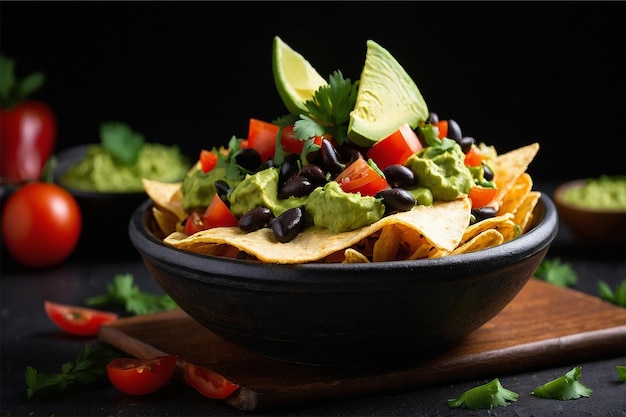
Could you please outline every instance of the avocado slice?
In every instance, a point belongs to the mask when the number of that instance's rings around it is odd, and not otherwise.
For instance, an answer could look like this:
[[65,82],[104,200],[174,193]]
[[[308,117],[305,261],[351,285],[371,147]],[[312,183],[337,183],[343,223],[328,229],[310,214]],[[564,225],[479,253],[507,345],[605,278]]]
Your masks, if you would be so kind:
[[348,129],[348,138],[354,143],[359,146],[369,147],[388,136],[396,130],[404,123],[408,123],[413,129],[417,127],[419,122],[425,121],[429,114],[427,106],[417,86],[404,69],[389,52],[373,40],[368,40],[365,64],[360,78],[355,107],[351,113]]

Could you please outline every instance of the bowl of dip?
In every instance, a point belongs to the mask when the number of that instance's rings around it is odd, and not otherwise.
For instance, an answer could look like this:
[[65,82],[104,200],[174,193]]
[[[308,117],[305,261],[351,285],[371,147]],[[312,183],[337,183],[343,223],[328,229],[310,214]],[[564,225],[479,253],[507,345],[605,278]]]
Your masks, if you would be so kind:
[[557,187],[553,195],[560,219],[577,238],[586,243],[597,245],[626,245],[626,176],[601,176],[596,178],[579,179],[566,182]]
[[102,253],[137,256],[128,238],[127,225],[133,210],[148,197],[142,188],[142,178],[162,178],[169,181],[179,180],[183,177],[190,166],[187,158],[179,153],[177,149],[155,144],[149,144],[150,149],[140,154],[136,167],[122,167],[114,162],[102,149],[100,144],[93,143],[70,147],[59,152],[56,156],[57,162],[53,172],[53,180],[71,193],[78,202],[82,216],[82,232],[76,251],[84,255],[97,255]]

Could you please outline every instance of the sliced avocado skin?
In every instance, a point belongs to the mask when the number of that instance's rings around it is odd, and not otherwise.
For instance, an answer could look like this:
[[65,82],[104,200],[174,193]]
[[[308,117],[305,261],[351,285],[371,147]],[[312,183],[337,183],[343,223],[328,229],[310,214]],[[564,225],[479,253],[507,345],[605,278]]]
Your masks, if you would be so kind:
[[425,121],[428,116],[428,109],[425,101],[415,83],[393,56],[384,48],[372,40],[368,40],[366,60],[361,76],[355,109],[351,113],[348,135],[349,140],[358,146],[369,147],[388,136],[404,123],[408,123],[412,128],[416,128],[420,122]]

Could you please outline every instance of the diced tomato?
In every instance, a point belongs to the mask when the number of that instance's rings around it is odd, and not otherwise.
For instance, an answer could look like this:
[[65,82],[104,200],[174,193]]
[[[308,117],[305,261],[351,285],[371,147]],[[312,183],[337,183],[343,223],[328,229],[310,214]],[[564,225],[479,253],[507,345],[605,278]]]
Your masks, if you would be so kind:
[[444,139],[442,138],[447,137],[448,131],[448,121],[446,120],[441,120],[434,124],[438,129],[438,135],[439,139]]
[[382,171],[390,165],[397,164],[403,164],[412,155],[422,149],[422,145],[417,135],[408,124],[403,124],[399,129],[386,138],[379,141],[368,150],[367,157],[372,159]]
[[210,151],[202,149],[200,155],[199,159],[201,164],[201,168],[204,173],[207,173],[214,169],[217,164],[218,160],[218,155]]
[[[297,139],[294,136],[293,131],[294,125],[284,127],[282,132],[281,139],[281,143],[283,148],[287,154],[292,153],[301,154],[305,143],[305,141]],[[316,145],[321,146],[323,136],[317,136],[312,139]]]
[[239,388],[239,385],[230,381],[221,375],[209,369],[195,365],[184,360],[184,369],[185,373],[184,377],[185,383],[191,386],[203,395],[209,398],[216,399],[224,399],[230,395]]
[[238,221],[223,200],[216,194],[207,208],[203,216],[203,220],[206,228],[221,227],[234,227],[238,225]]
[[260,120],[251,118],[249,122],[249,128],[247,142],[248,140],[247,147],[252,148],[258,151],[262,161],[265,162],[274,156],[277,135],[280,127],[277,125]]
[[161,356],[150,359],[126,358],[120,358],[112,360],[106,367],[107,376],[111,382],[118,390],[131,395],[144,395],[152,393],[163,387],[171,378],[175,369],[177,358],[176,354],[175,355]]
[[481,165],[483,160],[488,159],[476,146],[472,146],[466,154],[464,161],[465,165],[469,166],[476,167]]
[[362,158],[359,158],[343,170],[335,179],[340,185],[343,191],[355,193],[359,192],[364,196],[373,196],[380,191],[389,187],[386,179],[382,176]]
[[189,215],[185,222],[184,233],[189,236],[194,234],[202,230],[206,230],[208,227],[205,223],[202,214],[196,211],[192,211]]
[[60,328],[67,333],[79,336],[93,336],[97,335],[101,325],[113,322],[118,318],[117,314],[110,312],[77,306],[54,303],[49,301],[44,301],[44,308],[49,318]]
[[494,199],[499,189],[495,188],[483,187],[479,186],[475,186],[470,189],[469,196],[472,203],[472,209],[480,208],[485,206]]

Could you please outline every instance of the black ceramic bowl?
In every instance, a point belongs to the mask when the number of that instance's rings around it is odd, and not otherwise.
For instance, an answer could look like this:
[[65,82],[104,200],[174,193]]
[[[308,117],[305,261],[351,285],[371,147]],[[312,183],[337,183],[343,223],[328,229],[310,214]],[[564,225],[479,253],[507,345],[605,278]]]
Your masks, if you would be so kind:
[[68,148],[57,154],[57,164],[53,173],[54,182],[62,186],[74,196],[78,203],[81,210],[82,220],[82,227],[81,236],[75,252],[87,256],[91,255],[101,257],[103,253],[109,256],[136,256],[136,252],[129,239],[127,225],[133,212],[147,197],[146,192],[111,193],[95,192],[80,190],[65,186],[60,181],[62,176],[72,165],[81,161],[84,157],[90,144]]
[[129,224],[129,237],[156,280],[184,311],[204,326],[225,339],[266,357],[292,362],[320,365],[371,365],[418,360],[455,344],[498,314],[516,295],[528,281],[546,254],[558,228],[556,209],[548,197],[542,196],[535,210],[537,221],[533,228],[519,238],[490,249],[436,259],[355,264],[322,264],[278,265],[195,254],[165,246],[152,232],[152,201],[146,201],[137,208]]

